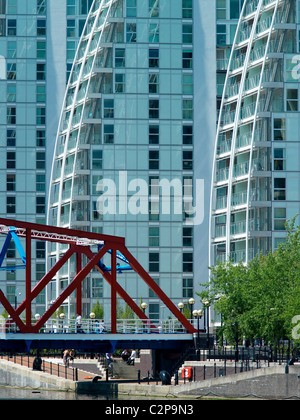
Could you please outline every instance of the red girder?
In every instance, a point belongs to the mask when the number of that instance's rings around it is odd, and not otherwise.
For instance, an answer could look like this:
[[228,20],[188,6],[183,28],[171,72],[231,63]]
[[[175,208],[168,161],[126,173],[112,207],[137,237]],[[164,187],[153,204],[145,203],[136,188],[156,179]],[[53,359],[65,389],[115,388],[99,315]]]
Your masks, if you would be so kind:
[[[0,218],[0,234],[8,234],[8,227],[15,227],[17,235],[25,238],[26,252],[26,282],[25,286],[26,294],[25,300],[15,310],[10,304],[0,288],[0,301],[22,333],[36,333],[71,294],[76,290],[76,309],[80,314],[82,303],[82,293],[81,288],[82,282],[93,268],[97,269],[111,286],[111,332],[116,333],[116,313],[117,309],[116,298],[117,294],[127,303],[140,319],[150,324],[150,328],[156,328],[144,313],[119,284],[117,280],[117,264],[116,255],[117,251],[124,255],[132,269],[136,272],[165,304],[186,329],[189,333],[196,332],[194,328],[132,255],[126,247],[125,238],[70,229]],[[35,324],[31,326],[31,303],[48,284],[74,253],[76,253],[76,274],[74,278]],[[69,244],[69,248],[65,253],[43,277],[31,291],[31,243],[32,239]],[[98,266],[99,260],[110,250],[111,252],[111,272],[104,271]],[[91,250],[89,245],[102,244],[101,250],[95,254]],[[82,268],[82,257],[83,253],[89,260],[86,265]],[[25,323],[21,320],[20,315],[25,309],[26,319]]]

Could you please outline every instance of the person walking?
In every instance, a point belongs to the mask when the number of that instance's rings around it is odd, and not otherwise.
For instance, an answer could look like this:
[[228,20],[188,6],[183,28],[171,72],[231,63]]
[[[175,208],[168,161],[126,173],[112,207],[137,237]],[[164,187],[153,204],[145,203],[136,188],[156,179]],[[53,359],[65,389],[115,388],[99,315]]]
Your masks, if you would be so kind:
[[83,332],[81,326],[82,318],[81,320],[81,316],[78,312],[76,315],[75,325],[76,327],[76,333],[81,333]]
[[68,366],[69,364],[69,359],[70,353],[69,355],[69,350],[65,350],[63,353],[63,362],[64,366]]

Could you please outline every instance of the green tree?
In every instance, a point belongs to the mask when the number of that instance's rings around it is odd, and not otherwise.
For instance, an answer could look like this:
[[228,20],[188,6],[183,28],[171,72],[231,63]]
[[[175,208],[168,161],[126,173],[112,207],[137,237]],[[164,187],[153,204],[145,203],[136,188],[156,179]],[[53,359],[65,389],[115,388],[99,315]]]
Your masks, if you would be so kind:
[[104,310],[103,306],[99,303],[99,300],[97,300],[96,304],[93,305],[92,310],[95,314],[95,319],[103,319],[104,317]]
[[286,224],[287,235],[285,242],[280,245],[278,249],[266,255],[258,255],[245,266],[244,264],[235,265],[231,261],[219,264],[211,269],[211,278],[203,292],[199,294],[202,299],[206,298],[222,316],[222,325],[220,334],[225,336],[228,341],[236,342],[244,337],[251,340],[264,338],[264,340],[275,343],[281,338],[292,338],[292,330],[294,326],[292,322],[293,317],[300,314],[300,227],[295,225],[295,217]]

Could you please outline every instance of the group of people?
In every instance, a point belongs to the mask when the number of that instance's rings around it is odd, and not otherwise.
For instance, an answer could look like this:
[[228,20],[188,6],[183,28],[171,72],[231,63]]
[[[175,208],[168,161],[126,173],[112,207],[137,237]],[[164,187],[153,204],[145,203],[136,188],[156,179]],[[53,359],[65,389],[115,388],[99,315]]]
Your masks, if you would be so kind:
[[132,349],[130,354],[130,351],[127,349],[125,349],[121,354],[121,356],[124,362],[126,362],[128,365],[133,364],[134,366],[134,362],[136,357],[136,351],[133,349]]
[[[97,320],[94,321],[92,325],[92,329],[97,333],[103,333],[107,332],[104,322],[103,318],[101,321]],[[81,314],[77,313],[76,316],[75,324],[76,328],[76,333],[84,333],[84,332],[82,328],[82,319]]]

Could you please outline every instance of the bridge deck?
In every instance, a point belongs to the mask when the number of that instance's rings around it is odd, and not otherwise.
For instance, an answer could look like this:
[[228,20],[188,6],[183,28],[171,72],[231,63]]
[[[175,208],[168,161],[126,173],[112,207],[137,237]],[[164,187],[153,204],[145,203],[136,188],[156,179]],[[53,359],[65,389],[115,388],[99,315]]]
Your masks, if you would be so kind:
[[31,333],[24,333],[20,334],[16,333],[4,333],[0,335],[0,351],[28,351],[31,349],[56,349],[73,348],[81,349],[85,351],[113,352],[117,349],[131,348],[142,349],[158,349],[181,350],[188,344],[193,345],[193,334],[185,333],[171,333],[167,334],[161,333],[153,333],[149,334],[145,333],[128,334],[116,333],[117,334],[107,333],[102,334],[90,333],[85,334],[77,333],[39,333],[35,334]]

